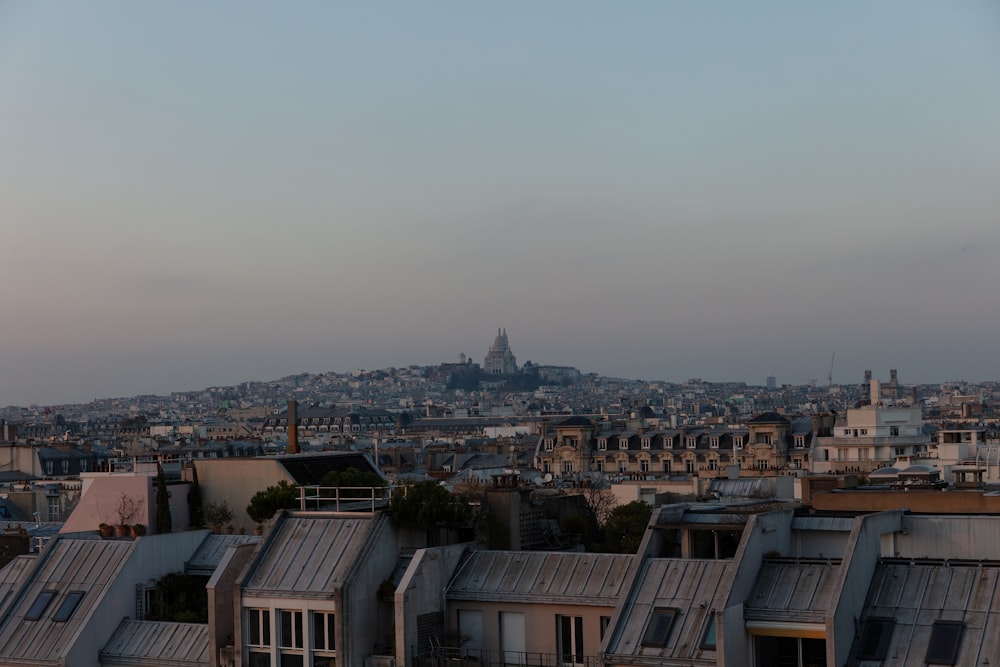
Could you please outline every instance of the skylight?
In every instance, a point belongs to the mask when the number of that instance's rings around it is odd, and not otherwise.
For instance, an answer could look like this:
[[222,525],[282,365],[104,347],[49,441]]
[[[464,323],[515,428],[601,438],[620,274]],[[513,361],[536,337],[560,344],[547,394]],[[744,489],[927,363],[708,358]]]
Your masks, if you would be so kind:
[[863,660],[885,660],[895,621],[893,618],[875,617],[870,617],[866,623],[861,636],[857,658]]
[[83,591],[71,591],[64,597],[62,602],[52,618],[53,621],[64,622],[68,620],[73,614],[84,595]]
[[25,620],[36,620],[40,618],[56,594],[56,591],[50,590],[44,590],[38,595],[25,615]]
[[925,657],[925,663],[952,665],[956,662],[959,647],[959,641],[963,627],[962,621],[938,621],[934,622]]
[[672,626],[674,620],[677,614],[677,610],[672,608],[655,608],[652,613],[651,617],[642,641],[642,646],[653,647],[662,647],[666,646]]

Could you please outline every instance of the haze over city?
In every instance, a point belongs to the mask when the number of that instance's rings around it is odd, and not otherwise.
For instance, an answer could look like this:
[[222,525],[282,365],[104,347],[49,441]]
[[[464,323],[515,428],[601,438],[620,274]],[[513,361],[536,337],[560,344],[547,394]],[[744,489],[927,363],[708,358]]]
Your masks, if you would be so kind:
[[899,368],[906,383],[1000,378],[997,344],[1000,233],[1000,10],[995,2],[898,1],[878,3],[425,3],[391,6],[366,3],[3,3],[0,8],[0,214],[2,218],[0,404],[83,402],[97,397],[178,391],[297,373],[437,363],[484,355],[498,327],[505,327],[519,361],[564,364],[607,375],[680,381],[686,378],[801,383],[824,377],[835,351],[834,382],[859,382],[864,368]]

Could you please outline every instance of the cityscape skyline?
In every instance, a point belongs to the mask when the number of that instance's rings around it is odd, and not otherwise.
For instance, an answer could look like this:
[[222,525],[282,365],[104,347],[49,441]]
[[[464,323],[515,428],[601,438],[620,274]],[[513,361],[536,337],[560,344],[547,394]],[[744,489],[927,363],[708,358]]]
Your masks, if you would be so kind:
[[451,362],[462,352],[481,363],[495,327],[507,327],[517,361],[569,365],[608,376],[679,381],[690,377],[763,384],[768,374],[787,384],[823,383],[835,352],[834,383],[898,367],[904,384],[1000,378],[994,339],[1000,320],[996,303],[1000,154],[1000,12],[994,2],[899,1],[882,3],[668,3],[472,6],[452,1],[403,8],[303,2],[291,9],[259,2],[147,5],[102,1],[70,6],[10,2],[0,6],[0,190],[6,258],[0,265],[0,307],[6,315],[0,364],[0,405],[81,403],[102,396],[158,394],[295,374]]

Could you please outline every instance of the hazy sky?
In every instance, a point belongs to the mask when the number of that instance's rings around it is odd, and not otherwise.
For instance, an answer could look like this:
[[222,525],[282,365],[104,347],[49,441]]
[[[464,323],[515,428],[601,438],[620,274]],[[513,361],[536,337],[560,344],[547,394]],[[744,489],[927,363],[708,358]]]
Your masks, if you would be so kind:
[[237,2],[0,2],[0,404],[81,402],[97,397],[178,391],[292,374],[454,361],[462,351],[480,362],[499,327],[506,327],[519,362],[567,364],[608,375],[645,378],[803,382],[825,377],[835,351],[834,382],[859,382],[866,367],[882,378],[898,367],[901,382],[1000,379],[1000,6],[995,1],[775,2],[569,2],[259,3]]

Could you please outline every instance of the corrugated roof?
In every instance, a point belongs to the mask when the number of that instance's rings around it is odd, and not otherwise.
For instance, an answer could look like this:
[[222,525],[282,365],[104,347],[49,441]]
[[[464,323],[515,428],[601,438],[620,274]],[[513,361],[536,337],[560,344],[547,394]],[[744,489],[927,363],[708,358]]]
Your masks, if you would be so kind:
[[631,555],[573,553],[563,552],[523,552],[482,550],[475,552],[463,565],[449,586],[447,594],[450,599],[479,600],[506,600],[545,601],[562,603],[613,606],[636,563],[636,557]]
[[[665,660],[690,660],[715,653],[700,648],[702,639],[711,619],[713,601],[724,578],[726,568],[732,566],[732,561],[691,559],[647,559],[643,564],[630,598],[623,607],[614,635],[609,641],[605,654],[611,662],[620,660],[624,662],[658,664]],[[664,647],[643,646],[642,640],[653,611],[658,608],[677,609],[681,611],[676,617],[668,634]]]
[[[57,539],[50,544],[40,558],[37,569],[31,573],[31,578],[5,612],[0,630],[0,664],[22,664],[28,661],[62,661],[73,644],[73,639],[87,621],[133,550],[135,542],[125,540],[93,540]],[[51,619],[69,591],[85,591],[76,609],[65,622],[54,623]],[[29,620],[25,617],[41,591],[51,590],[57,593],[37,620]]]
[[840,567],[840,561],[820,561],[816,560],[794,561],[769,560],[764,562],[750,597],[745,604],[745,617],[749,620],[762,620],[821,623],[836,601],[832,595]]
[[256,558],[243,586],[246,595],[327,596],[341,586],[351,567],[356,561],[377,524],[389,520],[382,515],[349,517],[322,515],[315,513],[283,515]]
[[895,620],[883,667],[923,666],[934,621],[960,621],[963,626],[955,665],[1000,664],[1000,568],[994,564],[886,561],[877,566],[862,615],[863,622],[869,617],[891,617]]
[[207,624],[136,621],[125,620],[121,623],[104,648],[99,653],[101,664],[118,664],[160,666],[168,665],[200,667],[209,665],[209,633]]
[[185,571],[190,574],[210,574],[214,572],[227,549],[231,546],[258,542],[263,538],[253,535],[227,535],[209,534],[185,565]]

